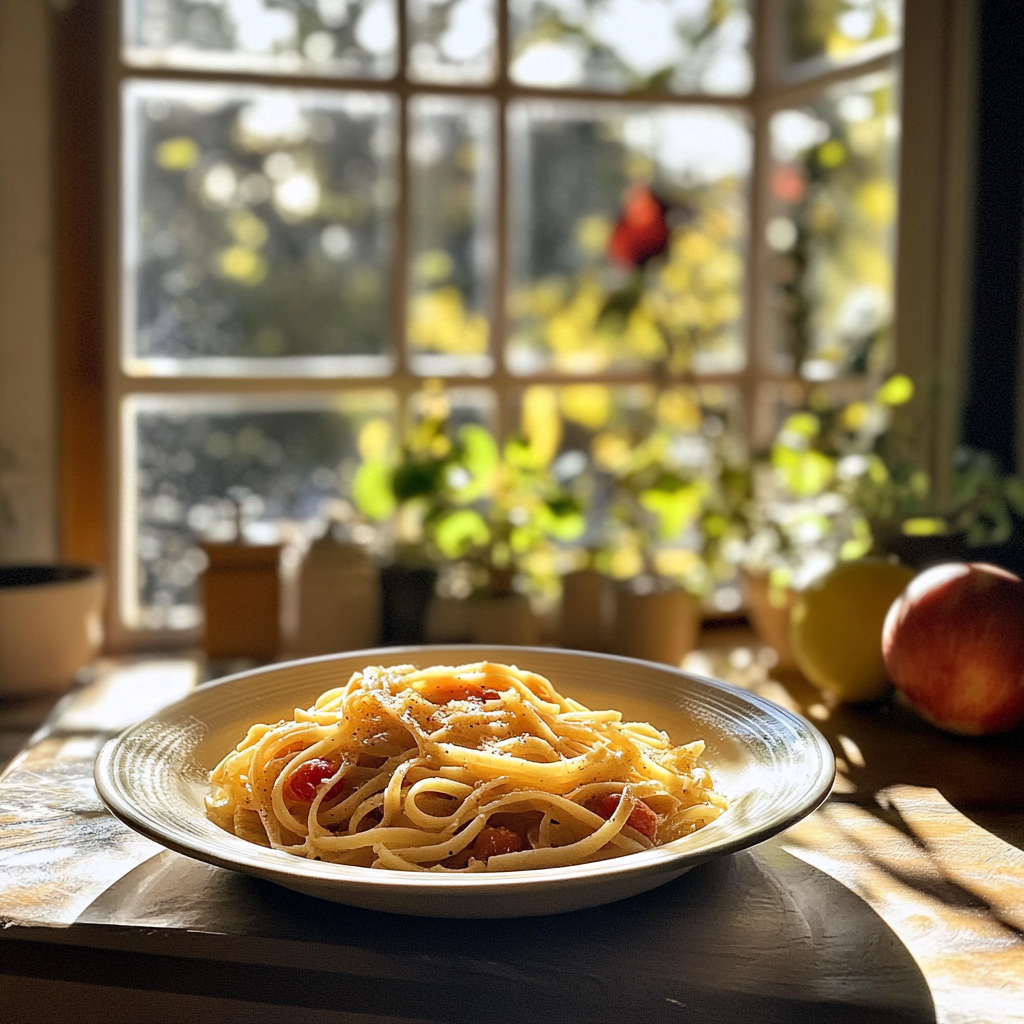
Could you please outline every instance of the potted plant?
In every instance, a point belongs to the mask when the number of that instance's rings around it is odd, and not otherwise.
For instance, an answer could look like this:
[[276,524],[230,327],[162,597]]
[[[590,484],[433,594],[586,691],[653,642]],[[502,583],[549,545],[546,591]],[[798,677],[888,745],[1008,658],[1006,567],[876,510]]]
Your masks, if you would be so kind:
[[745,604],[762,638],[777,650],[782,668],[793,665],[788,637],[788,617],[795,591],[839,562],[867,556],[894,557],[914,568],[952,559],[992,560],[1023,569],[1015,546],[1006,544],[1014,534],[1015,519],[1024,516],[1024,482],[1000,473],[992,456],[963,449],[957,453],[952,499],[944,509],[933,495],[928,476],[904,453],[898,409],[913,399],[913,383],[904,375],[891,375],[867,399],[842,403],[830,401],[823,388],[808,387],[804,406],[785,419],[766,457],[756,461],[751,472],[754,484],[743,514],[746,539],[743,559]]
[[460,565],[468,577],[472,591],[469,601],[471,638],[480,643],[536,643],[539,639],[539,625],[531,604],[551,597],[557,585],[557,548],[578,539],[584,529],[584,516],[577,499],[556,481],[549,470],[553,449],[524,433],[500,445],[484,427],[470,425],[459,430],[460,443],[475,449],[475,486],[459,489],[454,507],[437,516],[431,525],[436,546],[450,562]]
[[[423,581],[417,592],[416,641],[386,632],[386,642],[422,642],[427,609],[439,568],[462,585],[452,588],[458,597],[467,598],[466,638],[481,642],[529,642],[538,639],[529,598],[553,587],[554,574],[547,565],[551,547],[558,542],[575,539],[582,530],[583,517],[574,498],[557,485],[550,473],[551,450],[525,435],[511,439],[501,447],[487,427],[472,422],[452,430],[443,396],[437,396],[404,442],[396,459],[362,463],[356,474],[354,496],[360,510],[375,521],[391,521],[399,557],[390,569],[395,590],[403,588],[408,601],[410,580]],[[387,617],[388,571],[384,569],[385,612]]]
[[656,426],[620,448],[599,453],[599,467],[612,473],[612,494],[605,513],[603,554],[596,565],[618,581],[613,648],[616,653],[678,665],[686,653],[695,646],[701,620],[700,598],[710,589],[713,579],[702,523],[711,506],[712,477],[700,467],[688,466],[675,455],[670,431]]
[[420,644],[425,640],[425,619],[444,557],[435,540],[435,526],[458,501],[459,491],[470,489],[478,475],[477,454],[471,439],[467,442],[449,436],[449,405],[440,390],[429,390],[424,409],[396,451],[362,461],[353,480],[353,499],[359,511],[374,523],[385,524],[390,534],[392,560],[381,570],[382,642],[386,645]]

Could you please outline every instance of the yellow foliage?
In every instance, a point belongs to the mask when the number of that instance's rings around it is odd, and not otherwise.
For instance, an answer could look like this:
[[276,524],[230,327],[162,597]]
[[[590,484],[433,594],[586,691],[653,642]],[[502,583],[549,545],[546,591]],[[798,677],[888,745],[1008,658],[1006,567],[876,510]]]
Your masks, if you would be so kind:
[[634,546],[620,546],[612,553],[609,566],[611,575],[617,579],[630,579],[640,574],[644,569],[643,557],[640,551]]
[[838,167],[846,160],[847,150],[843,143],[836,139],[831,139],[822,144],[817,151],[818,162],[824,167],[830,169]]
[[702,223],[708,236],[719,241],[724,241],[740,236],[740,221],[733,211],[718,209],[709,209],[702,218]]
[[561,307],[564,294],[564,284],[556,279],[545,279],[527,288],[511,291],[509,298],[509,313],[514,318],[535,317],[545,319],[556,313]]
[[408,332],[410,344],[417,349],[453,355],[473,356],[487,354],[490,326],[485,316],[466,311],[461,293],[455,287],[444,287],[416,295],[411,301]]
[[219,259],[219,267],[222,274],[243,284],[250,286],[257,285],[266,277],[267,267],[265,260],[255,251],[244,246],[237,245],[228,248],[221,253]]
[[576,244],[580,251],[588,256],[598,256],[603,254],[607,247],[612,228],[611,224],[607,218],[596,215],[581,218],[577,223],[575,232]]
[[430,250],[418,254],[415,258],[413,266],[413,276],[416,281],[428,284],[439,284],[450,277],[454,268],[453,260],[449,254],[442,250]]
[[947,523],[942,519],[921,517],[906,519],[902,525],[902,533],[909,536],[920,536],[941,535],[947,533]]
[[744,267],[742,262],[732,250],[725,248],[720,248],[696,270],[698,283],[706,289],[737,288],[743,277]]
[[703,305],[698,298],[691,294],[682,297],[677,303],[672,303],[671,318],[674,323],[681,327],[688,327],[692,328],[700,326],[703,318]]
[[535,386],[527,389],[524,395],[522,412],[521,416],[523,433],[541,464],[548,465],[556,454],[561,440],[561,419],[559,414],[557,393],[554,388],[546,386]]
[[741,317],[742,305],[740,295],[733,291],[727,291],[713,297],[709,304],[710,317],[715,326],[722,326],[734,323]]
[[914,393],[914,384],[910,378],[902,374],[896,374],[887,380],[879,389],[875,397],[881,403],[892,406],[896,406],[904,404],[912,398]]
[[547,324],[545,332],[548,341],[554,353],[573,353],[589,348],[593,343],[592,334],[604,301],[604,292],[596,282],[584,281],[569,303],[560,311],[551,317]]
[[895,217],[897,199],[893,182],[885,178],[876,178],[863,183],[856,192],[855,202],[862,215],[869,223],[884,227],[892,223]]
[[561,389],[561,411],[566,420],[579,424],[589,430],[598,430],[607,424],[611,411],[611,396],[607,386],[600,384],[578,384],[568,385]]
[[669,426],[677,427],[686,431],[696,431],[700,429],[702,419],[701,410],[691,395],[677,389],[662,393],[658,399],[657,408],[657,417],[659,422]]
[[638,306],[631,314],[627,323],[624,339],[626,347],[631,354],[644,359],[658,359],[665,353],[665,341],[655,321],[642,307]]
[[659,276],[659,282],[667,291],[680,293],[684,292],[690,287],[691,275],[690,268],[677,261],[666,263]]
[[231,211],[226,219],[227,226],[237,242],[242,246],[257,249],[264,245],[268,236],[268,230],[264,221],[247,209]]
[[364,461],[370,462],[379,460],[385,457],[391,444],[392,430],[391,425],[388,420],[379,417],[375,417],[367,421],[360,430],[357,443],[359,454]]
[[157,165],[165,170],[178,171],[189,170],[197,164],[200,154],[199,147],[191,137],[176,137],[162,141],[156,148],[154,158]]
[[667,549],[658,551],[654,557],[655,568],[659,575],[670,578],[677,578],[688,574],[701,567],[701,558],[696,552],[684,549]]
[[874,285],[888,291],[892,275],[892,268],[889,254],[878,245],[868,241],[851,239],[849,243],[849,259],[859,280],[866,284]]
[[857,49],[858,43],[844,34],[837,30],[831,30],[825,40],[825,51],[832,59],[843,59]]
[[631,449],[627,441],[619,435],[607,431],[597,434],[592,440],[591,445],[592,455],[596,466],[600,469],[615,473],[629,461]]
[[698,230],[690,230],[681,233],[672,244],[672,258],[694,266],[700,265],[710,259],[717,253],[718,249],[713,239],[703,232]]
[[852,403],[843,410],[842,416],[842,420],[844,427],[852,431],[857,430],[864,426],[867,420],[869,411],[866,402],[859,401]]

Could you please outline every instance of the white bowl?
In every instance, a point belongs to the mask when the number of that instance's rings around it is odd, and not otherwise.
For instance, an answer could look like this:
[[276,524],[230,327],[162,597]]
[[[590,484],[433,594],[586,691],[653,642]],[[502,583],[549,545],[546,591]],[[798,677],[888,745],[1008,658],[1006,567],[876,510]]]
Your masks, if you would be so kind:
[[[96,762],[95,777],[101,798],[116,816],[141,833],[174,850],[214,864],[252,874],[316,896],[356,906],[398,913],[446,917],[511,917],[570,911],[621,899],[665,883],[705,860],[752,846],[780,832],[811,812],[828,796],[835,774],[834,758],[825,739],[807,721],[767,701],[724,684],[651,663],[598,654],[550,649],[461,645],[378,649],[275,665],[210,683],[107,743]],[[485,659],[508,663],[545,675],[563,695],[575,697],[594,709],[613,707],[665,730],[676,744],[702,738],[707,744],[704,760],[712,772],[716,789],[730,800],[730,809],[718,819],[686,838],[640,853],[578,866],[527,871],[462,874],[409,873],[324,863],[257,846],[220,829],[205,817],[203,802],[209,772],[255,722],[275,722],[368,665],[468,663]]]
[[105,589],[102,573],[97,568],[83,565],[0,565],[0,695],[19,695],[58,692],[70,686],[77,672],[94,658],[102,642],[102,612]]

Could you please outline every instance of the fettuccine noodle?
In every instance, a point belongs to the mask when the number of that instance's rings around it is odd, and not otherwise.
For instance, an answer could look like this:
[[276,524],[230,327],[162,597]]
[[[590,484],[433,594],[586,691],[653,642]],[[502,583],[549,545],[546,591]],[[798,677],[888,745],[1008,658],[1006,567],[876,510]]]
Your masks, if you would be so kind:
[[346,685],[324,692],[308,710],[296,709],[292,721],[252,725],[244,739],[212,772],[206,812],[214,822],[242,838],[307,858],[366,867],[443,872],[506,871],[571,865],[638,852],[680,838],[716,819],[728,806],[699,762],[703,741],[673,747],[666,735],[647,723],[623,722],[620,712],[591,710],[559,694],[545,677],[507,665],[486,662],[456,667],[370,667],[354,674]]

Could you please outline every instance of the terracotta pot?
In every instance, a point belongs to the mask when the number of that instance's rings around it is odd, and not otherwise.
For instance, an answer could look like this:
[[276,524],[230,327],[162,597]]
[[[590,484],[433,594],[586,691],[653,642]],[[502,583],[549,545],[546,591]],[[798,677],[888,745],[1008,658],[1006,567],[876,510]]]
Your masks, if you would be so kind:
[[772,590],[767,575],[743,574],[741,584],[744,603],[752,625],[764,643],[775,650],[777,657],[776,667],[785,670],[792,670],[797,668],[790,637],[790,614],[796,599],[796,592],[788,588]]
[[559,644],[562,648],[602,652],[612,651],[615,614],[615,589],[613,580],[589,568],[565,575],[562,580],[563,588],[558,636]]
[[106,584],[100,570],[92,566],[56,564],[52,565],[17,565],[0,567],[0,695],[21,695],[58,692],[71,686],[76,674],[94,658],[102,642],[102,611]]
[[616,590],[616,616],[614,634],[614,653],[636,658],[679,666],[686,654],[696,647],[701,623],[701,610],[699,600],[686,591],[678,588],[641,594],[626,586]]

